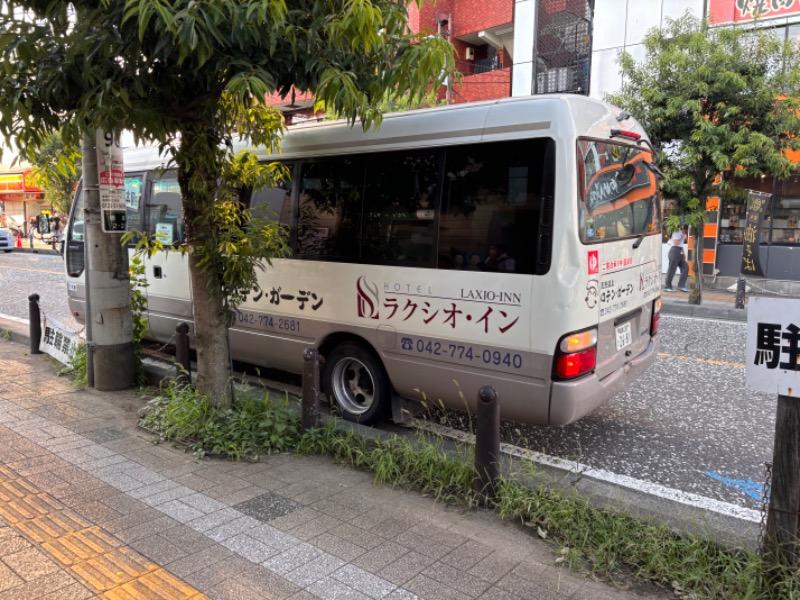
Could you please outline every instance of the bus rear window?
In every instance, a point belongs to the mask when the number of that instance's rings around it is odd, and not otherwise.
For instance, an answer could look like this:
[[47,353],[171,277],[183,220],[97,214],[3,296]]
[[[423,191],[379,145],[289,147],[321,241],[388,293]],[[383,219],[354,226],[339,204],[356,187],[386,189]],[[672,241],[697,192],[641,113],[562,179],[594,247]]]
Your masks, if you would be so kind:
[[648,166],[653,157],[650,151],[639,147],[610,142],[606,140],[581,139],[578,143],[578,161],[580,220],[581,239],[585,243],[595,243],[648,233],[656,233],[660,231],[657,196],[657,183],[655,175]]

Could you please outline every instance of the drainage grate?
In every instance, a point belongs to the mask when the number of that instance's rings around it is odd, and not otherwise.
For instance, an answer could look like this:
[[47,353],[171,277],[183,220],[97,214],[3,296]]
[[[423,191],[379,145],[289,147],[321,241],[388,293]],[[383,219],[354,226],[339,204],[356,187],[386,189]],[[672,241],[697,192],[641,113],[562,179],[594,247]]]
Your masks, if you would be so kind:
[[296,510],[303,507],[303,505],[287,498],[271,492],[269,492],[238,504],[232,507],[249,516],[259,520],[265,522],[287,515]]

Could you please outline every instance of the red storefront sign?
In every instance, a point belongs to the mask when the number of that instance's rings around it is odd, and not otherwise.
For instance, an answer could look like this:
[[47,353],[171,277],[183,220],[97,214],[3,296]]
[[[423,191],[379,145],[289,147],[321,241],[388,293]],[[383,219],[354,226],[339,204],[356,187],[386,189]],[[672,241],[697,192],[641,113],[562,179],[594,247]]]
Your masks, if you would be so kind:
[[707,0],[708,18],[712,24],[752,21],[757,18],[765,19],[796,14],[800,14],[800,0]]
[[[0,201],[23,201],[29,199],[39,198],[42,190],[38,187],[31,185],[29,180],[30,176],[30,171],[13,173],[4,173],[0,174]],[[35,193],[35,197],[30,195]]]

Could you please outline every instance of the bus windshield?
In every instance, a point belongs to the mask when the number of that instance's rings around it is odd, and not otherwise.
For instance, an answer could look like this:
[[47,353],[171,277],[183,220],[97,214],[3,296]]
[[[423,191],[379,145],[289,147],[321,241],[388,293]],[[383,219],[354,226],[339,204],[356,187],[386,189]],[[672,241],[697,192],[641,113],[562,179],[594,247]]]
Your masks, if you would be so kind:
[[648,167],[653,158],[650,150],[634,146],[610,142],[606,140],[582,139],[578,141],[578,161],[580,192],[581,238],[584,243],[594,243],[660,231],[658,212],[656,174]]

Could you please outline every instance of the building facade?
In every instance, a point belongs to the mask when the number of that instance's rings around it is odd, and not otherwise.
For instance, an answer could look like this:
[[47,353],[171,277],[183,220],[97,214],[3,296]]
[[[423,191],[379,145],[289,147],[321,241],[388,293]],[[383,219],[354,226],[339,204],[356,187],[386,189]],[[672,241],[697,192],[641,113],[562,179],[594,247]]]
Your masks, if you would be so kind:
[[0,166],[0,227],[9,227],[18,230],[23,233],[27,232],[27,220],[32,216],[38,215],[42,210],[50,206],[45,204],[43,191],[29,182],[30,170],[25,168],[15,168],[10,166],[6,168]]
[[[688,12],[721,25],[752,23],[758,15],[757,26],[772,29],[777,36],[800,41],[800,0],[439,0],[435,3],[426,0],[420,8],[413,2],[409,8],[409,28],[416,33],[445,36],[456,47],[456,68],[463,76],[439,91],[439,98],[451,104],[550,93],[578,93],[601,99],[607,94],[615,92],[623,85],[617,57],[624,50],[638,60],[645,57],[644,38],[648,31]],[[759,259],[766,278],[800,280],[800,178],[796,176],[784,181],[774,181],[770,178],[739,181],[740,187],[770,193],[771,197],[762,223]],[[723,276],[738,276],[742,256],[745,213],[743,202],[723,201],[716,211],[714,262],[707,271]],[[280,107],[289,122],[315,118],[310,95],[297,93],[290,98],[271,98],[270,102]],[[664,204],[665,215],[674,209],[668,200]]]

